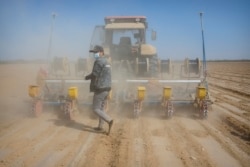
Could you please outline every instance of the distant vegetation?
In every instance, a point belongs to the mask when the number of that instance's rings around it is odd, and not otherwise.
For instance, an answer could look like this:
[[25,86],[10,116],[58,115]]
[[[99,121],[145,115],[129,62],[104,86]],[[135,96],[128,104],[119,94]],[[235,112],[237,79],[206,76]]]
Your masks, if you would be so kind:
[[249,62],[250,60],[250,59],[242,59],[238,60],[207,60],[207,62],[247,62],[245,61]]
[[0,64],[21,64],[36,63],[46,63],[46,60],[41,59],[31,60],[18,59],[16,60],[0,60]]
[[[46,63],[46,60],[44,59],[27,60],[24,59],[19,59],[15,60],[0,60],[0,64],[21,64],[36,63]],[[207,60],[207,62],[250,62],[250,59],[241,59],[239,60]],[[177,60],[179,61],[175,61],[178,62],[182,62],[182,60]]]

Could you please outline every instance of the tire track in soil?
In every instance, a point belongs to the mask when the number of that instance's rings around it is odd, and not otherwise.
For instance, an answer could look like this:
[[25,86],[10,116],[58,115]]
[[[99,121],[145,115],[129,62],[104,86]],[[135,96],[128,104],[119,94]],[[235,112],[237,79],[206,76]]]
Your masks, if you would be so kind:
[[[55,166],[68,166],[72,167],[79,166],[79,162],[82,160],[86,160],[86,155],[85,157],[86,152],[92,144],[93,140],[97,136],[92,133],[87,136],[89,137],[86,137],[86,140],[81,141],[81,147],[78,149],[71,149],[74,150],[78,150],[74,153],[71,152],[66,155],[62,158],[62,161]],[[79,140],[83,140],[80,138],[79,136]],[[79,146],[78,144],[77,147]],[[66,163],[69,162],[71,163]],[[66,164],[68,165],[65,165]]]
[[249,121],[247,121],[242,117],[240,117],[237,115],[232,114],[231,112],[226,110],[222,107],[219,105],[215,104],[214,107],[216,109],[221,113],[216,115],[219,117],[219,118],[220,119],[213,123],[216,125],[216,129],[220,130],[221,131],[228,137],[243,151],[247,154],[250,155],[250,130]]
[[[31,166],[59,166],[67,164],[71,161],[78,150],[80,145],[85,142],[88,138],[90,132],[86,131],[86,133],[83,129],[83,125],[81,128],[81,124],[77,125],[77,127],[74,127],[75,122],[65,120],[58,120],[63,122],[65,121],[65,123],[58,128],[57,127],[58,131],[53,135],[56,137],[50,138],[48,142],[44,144],[42,148],[38,150],[38,155],[35,155],[37,156],[26,160],[27,164]],[[66,159],[65,158],[64,160],[65,156],[69,156]],[[89,124],[90,121],[86,122]]]
[[[55,118],[56,122],[46,121],[43,117],[38,122],[35,119],[30,121],[25,122],[24,127],[21,128],[23,132],[27,132],[22,135],[20,134],[11,138],[10,139],[8,134],[7,137],[2,139],[6,145],[6,148],[12,150],[12,152],[8,153],[1,162],[1,164],[11,164],[15,166],[20,166],[24,165],[29,166],[37,166],[47,164],[46,166],[53,166],[57,161],[61,161],[63,156],[66,154],[70,155],[74,153],[82,140],[84,140],[87,133],[82,133],[81,126],[83,125],[79,124],[76,127],[74,122],[72,128],[72,122],[65,120],[56,119]],[[26,125],[32,122],[33,128],[32,130]],[[58,121],[61,122],[59,127],[54,128],[56,126],[52,124],[58,124]],[[77,129],[71,129],[75,127]],[[71,155],[67,158],[72,157]],[[35,123],[33,121],[37,122]]]
[[[37,118],[31,119],[27,119],[27,118],[21,121],[17,121],[14,125],[10,125],[10,126],[7,131],[6,129],[4,132],[2,130],[0,140],[1,145],[7,145],[3,142],[9,142],[9,141],[4,139],[9,138],[17,138],[30,131],[35,128],[34,125],[37,124],[41,123],[44,120],[41,118],[35,119]],[[15,126],[18,124],[20,126]]]
[[[171,142],[170,143],[175,146],[172,148],[175,153],[182,161],[184,165],[190,167],[195,166],[210,167],[214,167],[216,166],[214,162],[211,158],[210,158],[208,153],[202,150],[202,145],[193,138],[192,134],[189,133],[187,129],[183,126],[179,119],[180,118],[172,118],[172,120],[168,121],[165,122],[165,126],[167,138],[169,138]],[[170,126],[171,128],[168,127]]]
[[[236,136],[240,138],[245,141],[246,141],[246,144],[250,145],[250,127],[245,124],[241,122],[240,122],[234,118],[229,116],[227,116],[225,120],[226,124],[230,127],[232,128],[231,133]],[[250,150],[248,149],[246,150],[249,155],[250,155]]]
[[92,146],[87,152],[87,157],[88,161],[81,160],[80,166],[92,166],[113,167],[117,166],[121,167],[130,166],[137,167],[150,166],[154,167],[156,163],[155,160],[156,159],[154,155],[152,155],[152,147],[149,141],[149,134],[147,130],[147,125],[145,125],[143,119],[139,118],[140,119],[131,119],[125,118],[118,113],[118,115],[115,119],[114,126],[110,135],[111,136],[101,135],[97,137]]
[[45,142],[37,149],[33,156],[30,156],[30,154],[24,157],[28,157],[24,160],[24,164],[25,164],[28,166],[41,166],[39,165],[46,166],[54,166],[55,163],[59,160],[60,160],[64,151],[67,151],[68,148],[67,147],[70,143],[67,141],[61,141],[59,140],[65,137],[65,134],[69,133],[70,135],[69,131],[68,131],[63,128],[61,128],[57,130],[50,136],[46,136],[48,137],[48,139],[44,138]]
[[135,127],[134,134],[134,143],[132,146],[134,154],[133,159],[133,165],[130,166],[140,167],[144,167],[151,166],[149,167],[159,166],[159,164],[156,153],[155,155],[154,152],[154,147],[151,138],[151,133],[149,127],[151,126],[143,116],[137,119],[134,119],[132,123],[134,124],[133,127]]
[[[215,113],[217,118],[216,121],[213,121],[210,126],[212,125],[218,130],[222,132],[223,132],[224,138],[230,139],[230,141],[226,143],[232,143],[232,142],[238,147],[230,150],[232,151],[229,152],[235,152],[235,150],[240,150],[237,152],[245,152],[243,153],[235,154],[231,154],[236,157],[237,157],[237,159],[244,162],[248,159],[248,160],[250,164],[250,131],[249,122],[245,121],[244,118],[240,117],[237,115],[232,114],[231,112],[226,110],[225,108],[220,106],[221,105],[214,104],[214,108],[218,111],[220,111],[219,113]],[[213,134],[217,135],[216,139],[220,133],[211,133]],[[223,139],[220,140],[223,141]]]
[[[44,117],[42,118],[35,118],[29,119],[27,118],[20,121],[16,121],[18,122],[15,124],[19,126],[15,126],[8,128],[8,131],[4,131],[7,133],[1,133],[0,144],[1,149],[16,149],[16,146],[19,147],[22,145],[17,144],[21,142],[20,140],[23,140],[25,144],[26,143],[30,140],[33,140],[33,136],[34,137],[40,133],[43,133],[44,129],[49,127],[50,125],[46,123],[44,123]],[[39,129],[36,128],[38,127]]]
[[[125,123],[124,122],[115,120],[114,123],[111,133],[109,136],[102,134],[96,137],[91,146],[87,151],[86,154],[86,159],[83,159],[79,162],[79,166],[85,167],[92,166],[103,166],[101,167],[115,166],[119,161],[119,149],[121,144],[121,140],[125,137],[123,136]],[[107,128],[106,126],[105,129]]]
[[[232,105],[240,109],[241,110],[245,111],[246,114],[250,112],[250,104],[249,106],[250,101],[249,99],[241,95],[236,95],[218,88],[210,86],[212,91],[210,91],[211,95],[218,101],[218,100]],[[249,117],[245,117],[249,120],[250,119]],[[239,112],[238,114],[240,114]],[[229,98],[230,97],[232,98]]]
[[126,119],[127,120],[120,120],[120,126],[118,122],[118,129],[116,130],[115,131],[114,135],[111,136],[111,138],[109,138],[110,146],[111,146],[110,150],[111,156],[108,162],[108,166],[112,167],[121,166],[128,166],[124,164],[128,164],[129,162],[128,160],[131,158],[129,154],[130,152],[131,154],[131,147],[129,147],[131,144],[130,136],[127,134],[132,135],[133,130],[131,126],[130,120]]
[[[237,146],[235,144],[230,138],[225,136],[225,131],[218,131],[222,129],[221,128],[215,124],[211,125],[211,123],[204,121],[198,120],[200,121],[198,121],[201,126],[217,141],[223,149],[238,161],[242,167],[248,167],[250,163],[250,157],[246,153],[242,152],[242,150]],[[214,127],[215,126],[217,127]]]
[[[55,132],[56,131],[52,129],[51,126],[47,126],[47,128],[42,130],[38,135],[33,138],[30,139],[26,137],[23,135],[18,135],[10,138],[8,135],[5,139],[4,137],[4,142],[6,146],[6,148],[11,150],[11,152],[3,158],[3,162],[8,164],[11,163],[16,163],[15,161],[19,160],[17,161],[24,163],[21,161],[25,160],[25,157],[32,157],[36,154],[32,154],[37,151],[35,147],[42,147],[41,139],[44,139],[44,141],[48,140],[53,136],[54,136],[57,131]],[[29,131],[26,131],[24,127],[23,129],[22,127],[23,131],[27,132]],[[33,131],[37,129],[33,128]],[[30,130],[29,127],[28,130]]]
[[165,120],[157,120],[160,118],[150,118],[152,119],[147,118],[143,118],[144,120],[144,124],[146,125],[147,129],[147,136],[149,136],[151,144],[151,155],[154,155],[155,157],[154,163],[150,166],[167,166],[171,164],[171,166],[179,167],[183,167],[184,166],[181,160],[178,156],[174,150],[175,148],[172,144],[168,137],[166,135],[166,128],[162,125],[165,124],[161,121],[167,121]]
[[21,136],[24,134],[32,131],[34,133],[32,130],[33,129],[37,127],[35,126],[39,124],[39,125],[44,123],[44,120],[51,118],[53,118],[56,116],[55,113],[54,108],[50,108],[44,107],[44,111],[45,110],[39,117],[36,117],[27,110],[30,110],[32,105],[28,106],[25,103],[25,108],[28,108],[24,111],[21,111],[18,116],[16,116],[15,120],[9,120],[6,122],[4,126],[1,126],[0,133],[1,134],[0,139],[0,144],[2,136],[11,138],[14,136]]
[[[221,142],[217,141],[210,133],[210,131],[208,131],[202,126],[201,126],[199,122],[206,122],[206,120],[195,120],[188,118],[183,117],[178,119],[179,123],[180,126],[185,127],[186,131],[191,134],[191,137],[196,140],[195,141],[199,143],[201,148],[199,149],[204,150],[202,151],[208,155],[204,157],[206,157],[211,160],[213,161],[216,166],[235,166],[233,167],[241,166],[236,158],[232,155],[226,150],[221,147]],[[227,159],[227,161],[223,161],[223,159]],[[211,127],[211,122],[209,122],[209,123]]]
[[[213,105],[213,109],[216,111],[220,111],[222,113],[221,116],[222,114],[235,118],[238,122],[242,122],[240,123],[244,124],[249,127],[250,126],[250,122],[249,122],[248,118],[245,118],[244,115],[238,114],[238,112],[236,110],[238,109],[233,106],[232,106],[230,110],[230,105],[227,105],[227,103],[217,103]],[[235,109],[234,111],[232,110]]]

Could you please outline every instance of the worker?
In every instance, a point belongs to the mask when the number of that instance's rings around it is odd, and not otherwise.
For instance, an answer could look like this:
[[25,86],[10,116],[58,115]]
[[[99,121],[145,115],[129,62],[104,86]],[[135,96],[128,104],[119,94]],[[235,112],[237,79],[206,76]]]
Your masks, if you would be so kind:
[[111,67],[107,60],[106,56],[105,58],[103,47],[96,45],[93,50],[88,51],[94,53],[95,60],[92,71],[90,74],[85,77],[85,80],[91,80],[90,87],[90,92],[94,92],[93,101],[93,110],[99,117],[99,122],[98,127],[94,128],[95,130],[99,131],[103,131],[103,126],[104,122],[108,122],[109,128],[107,134],[108,136],[109,134],[113,124],[113,120],[104,110],[105,101],[107,100],[109,93],[111,89]]

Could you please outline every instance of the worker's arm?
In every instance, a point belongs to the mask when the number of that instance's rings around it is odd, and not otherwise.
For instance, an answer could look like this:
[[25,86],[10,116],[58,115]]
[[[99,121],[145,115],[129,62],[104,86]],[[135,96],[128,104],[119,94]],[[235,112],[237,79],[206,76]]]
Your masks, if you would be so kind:
[[92,71],[89,75],[85,76],[85,80],[88,80],[93,79],[99,76],[99,75],[101,71],[103,66],[103,62],[102,61],[97,59],[94,64]]
[[85,80],[89,80],[94,78],[92,77],[94,77],[92,73],[88,74],[90,75],[85,76]]

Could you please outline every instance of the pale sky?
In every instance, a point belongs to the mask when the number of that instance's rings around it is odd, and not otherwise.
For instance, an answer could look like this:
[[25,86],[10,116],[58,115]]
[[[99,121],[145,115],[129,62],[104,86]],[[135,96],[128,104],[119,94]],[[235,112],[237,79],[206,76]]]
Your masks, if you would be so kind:
[[149,26],[149,34],[152,29],[157,31],[157,41],[147,41],[156,47],[160,58],[167,59],[183,59],[186,57],[195,58],[197,57],[202,58],[202,43],[199,12],[204,12],[203,21],[205,39],[206,57],[208,60],[217,59],[250,59],[250,0],[93,0],[89,1],[81,0],[0,0],[0,60],[27,59],[39,59],[47,56],[48,52],[50,32],[53,12],[57,13],[55,20],[52,42],[51,56],[66,56],[73,59],[80,57],[87,57],[92,33],[95,26],[104,24],[104,17],[118,15],[146,15]]

